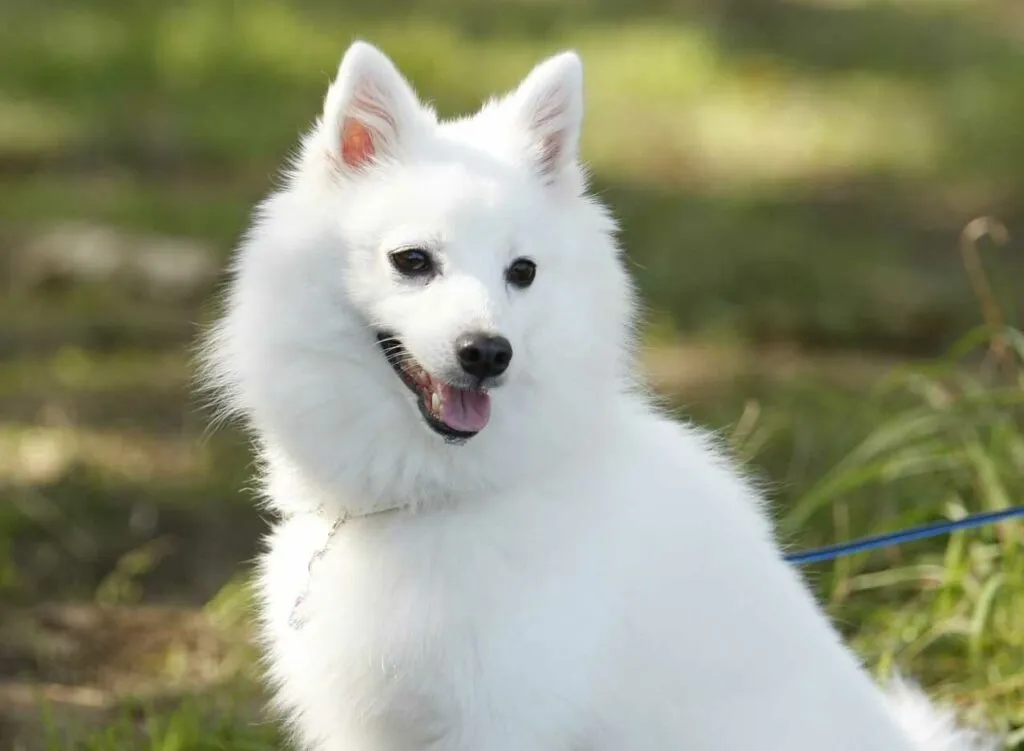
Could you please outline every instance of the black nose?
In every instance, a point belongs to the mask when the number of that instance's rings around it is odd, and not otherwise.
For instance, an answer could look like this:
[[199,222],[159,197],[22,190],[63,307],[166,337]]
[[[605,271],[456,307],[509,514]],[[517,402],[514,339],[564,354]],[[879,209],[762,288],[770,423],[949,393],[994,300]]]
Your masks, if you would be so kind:
[[487,378],[499,376],[507,369],[513,354],[512,346],[506,337],[477,333],[462,336],[455,341],[455,350],[460,364],[465,372],[481,381]]

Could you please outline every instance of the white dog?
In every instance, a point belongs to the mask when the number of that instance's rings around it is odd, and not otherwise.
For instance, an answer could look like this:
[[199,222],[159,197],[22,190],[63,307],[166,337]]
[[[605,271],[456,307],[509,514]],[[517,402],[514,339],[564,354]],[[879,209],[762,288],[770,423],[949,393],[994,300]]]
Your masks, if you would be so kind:
[[381,51],[358,42],[344,56],[321,118],[303,144],[283,187],[263,204],[237,256],[226,313],[208,343],[207,372],[228,410],[246,416],[258,440],[268,504],[279,514],[258,577],[270,677],[301,748],[325,751],[751,751],[879,751],[989,748],[909,689],[879,690],[841,641],[794,568],[783,560],[757,494],[704,434],[666,418],[642,389],[633,358],[636,302],[616,244],[614,221],[587,191],[577,154],[583,110],[582,66],[576,54],[564,53],[537,66],[515,92],[465,119],[440,123]]

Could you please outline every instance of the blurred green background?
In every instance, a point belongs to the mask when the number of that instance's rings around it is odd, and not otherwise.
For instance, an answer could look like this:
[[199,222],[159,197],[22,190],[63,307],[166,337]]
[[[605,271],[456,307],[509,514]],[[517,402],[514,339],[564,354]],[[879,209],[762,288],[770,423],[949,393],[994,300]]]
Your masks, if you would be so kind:
[[[587,118],[583,148],[597,190],[620,217],[632,267],[650,307],[647,364],[656,385],[688,416],[720,430],[771,492],[787,542],[810,545],[1022,501],[1024,454],[1019,306],[1024,299],[1024,259],[1013,236],[1024,220],[1024,5],[1017,0],[373,0],[362,4],[344,0],[5,0],[0,8],[0,677],[0,747],[22,749],[269,749],[281,743],[275,727],[263,717],[247,633],[246,572],[264,526],[249,494],[250,458],[244,438],[229,428],[211,433],[191,389],[190,346],[212,311],[224,261],[283,160],[315,115],[344,48],[357,37],[379,44],[444,116],[471,111],[486,96],[513,87],[540,58],[569,46],[579,49],[587,66]],[[821,566],[810,577],[838,622],[880,677],[898,665],[965,713],[1008,734],[1008,748],[1024,744],[1024,536],[1017,524]],[[995,215],[1010,229],[1010,243],[978,243],[999,317],[987,329],[959,248],[963,225],[980,215]]]

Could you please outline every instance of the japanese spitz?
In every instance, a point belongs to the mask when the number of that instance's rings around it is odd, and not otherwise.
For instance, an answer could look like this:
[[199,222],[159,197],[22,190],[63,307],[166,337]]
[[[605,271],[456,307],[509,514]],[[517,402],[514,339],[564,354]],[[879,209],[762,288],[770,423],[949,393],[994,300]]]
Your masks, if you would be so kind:
[[326,751],[889,751],[988,748],[911,688],[879,688],[841,641],[795,569],[784,561],[757,493],[703,433],[668,418],[643,389],[634,358],[636,303],[608,211],[588,193],[578,151],[584,104],[582,65],[574,52],[543,61],[511,95],[488,102],[472,117],[441,123],[382,52],[360,41],[346,52],[319,121],[302,144],[280,189],[263,202],[237,255],[225,313],[207,341],[206,373],[228,411],[245,416],[258,443],[266,501],[277,515],[260,570],[262,630],[275,697],[303,749]]

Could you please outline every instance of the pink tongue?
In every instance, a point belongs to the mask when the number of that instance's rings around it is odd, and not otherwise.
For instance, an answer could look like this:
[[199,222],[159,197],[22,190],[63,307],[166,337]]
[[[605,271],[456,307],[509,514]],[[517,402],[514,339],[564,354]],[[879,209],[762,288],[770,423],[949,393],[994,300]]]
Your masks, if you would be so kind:
[[490,415],[490,398],[488,394],[482,391],[461,389],[444,384],[442,388],[443,403],[440,417],[442,421],[452,429],[463,432],[479,432],[487,425]]

